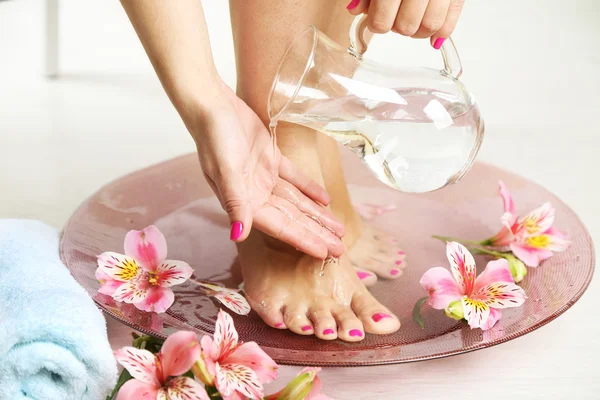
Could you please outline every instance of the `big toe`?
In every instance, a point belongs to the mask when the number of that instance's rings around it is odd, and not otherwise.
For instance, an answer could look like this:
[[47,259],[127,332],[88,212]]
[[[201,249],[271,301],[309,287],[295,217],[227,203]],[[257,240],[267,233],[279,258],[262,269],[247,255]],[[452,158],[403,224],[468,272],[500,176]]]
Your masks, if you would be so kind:
[[366,332],[376,334],[388,334],[397,331],[400,327],[400,322],[397,317],[375,299],[370,293],[365,290],[364,292],[359,292],[354,295],[352,302],[352,308],[360,320]]
[[366,287],[370,287],[374,285],[377,281],[377,277],[374,273],[355,266],[355,270],[358,277],[361,281]]

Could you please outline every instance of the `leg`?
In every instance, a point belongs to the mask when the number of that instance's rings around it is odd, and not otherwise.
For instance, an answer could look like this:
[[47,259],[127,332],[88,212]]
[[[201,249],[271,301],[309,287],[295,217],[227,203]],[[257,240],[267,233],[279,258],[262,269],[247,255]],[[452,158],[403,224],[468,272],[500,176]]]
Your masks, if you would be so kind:
[[[325,264],[321,261],[299,253],[253,230],[250,238],[238,246],[246,292],[251,304],[267,324],[276,328],[287,328],[299,334],[313,334],[324,339],[340,338],[349,341],[362,340],[364,332],[389,333],[399,329],[399,321],[384,307],[375,300],[360,281],[347,256],[342,256],[338,261]],[[231,0],[230,5],[238,71],[238,95],[257,112],[264,122],[268,123],[266,100],[280,60],[295,35],[312,23],[325,32],[332,26],[344,25],[346,30],[353,17],[346,15],[345,4],[341,2],[310,0],[303,1],[279,0],[249,2],[242,0]],[[277,129],[277,140],[282,152],[319,183],[326,184],[321,167],[321,155],[319,151],[319,133],[297,126],[282,124]]]

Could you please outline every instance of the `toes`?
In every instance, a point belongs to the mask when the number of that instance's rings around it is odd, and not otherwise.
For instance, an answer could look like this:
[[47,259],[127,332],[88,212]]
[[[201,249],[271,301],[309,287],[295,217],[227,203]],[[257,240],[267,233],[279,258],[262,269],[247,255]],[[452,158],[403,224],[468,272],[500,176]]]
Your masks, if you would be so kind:
[[286,329],[287,327],[284,321],[283,314],[280,307],[275,307],[274,304],[281,304],[277,301],[268,301],[264,300],[259,303],[255,302],[248,298],[250,304],[252,308],[260,317],[266,324],[274,328],[281,329]]
[[366,262],[362,267],[365,269],[374,273],[378,276],[384,278],[391,279],[395,279],[400,277],[403,273],[402,268],[394,262],[384,262],[372,259]]
[[382,306],[368,291],[355,293],[352,302],[352,308],[362,323],[366,332],[377,334],[388,334],[397,331],[400,327],[400,321],[388,309]]
[[314,332],[317,337],[326,340],[332,340],[337,338],[337,324],[331,313],[331,309],[327,303],[325,303],[309,310],[309,315],[314,327]]
[[354,267],[357,275],[358,277],[361,281],[366,287],[370,287],[374,285],[377,281],[377,276],[372,272],[356,267]]
[[302,335],[312,335],[314,332],[313,323],[307,318],[307,309],[303,308],[293,308],[285,311],[284,316],[284,323],[289,329],[295,333]]
[[355,342],[364,339],[364,331],[362,323],[351,309],[345,306],[337,306],[332,310],[332,314],[338,326],[338,337],[344,341]]

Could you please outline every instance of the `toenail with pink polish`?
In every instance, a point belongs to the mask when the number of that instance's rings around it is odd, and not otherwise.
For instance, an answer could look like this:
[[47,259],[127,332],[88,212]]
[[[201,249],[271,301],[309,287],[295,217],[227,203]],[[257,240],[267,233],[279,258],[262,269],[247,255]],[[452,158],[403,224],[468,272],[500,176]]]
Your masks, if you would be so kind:
[[274,327],[281,327],[285,325],[282,323],[278,323],[274,325],[276,326]]
[[400,255],[404,255],[407,254],[403,251],[398,251],[398,254]]
[[391,316],[387,314],[383,313],[376,313],[372,315],[372,318],[374,322],[378,322],[383,319],[386,318],[391,318]]
[[401,265],[402,263],[402,261],[400,260],[398,260],[394,263],[397,265]]
[[300,329],[303,331],[308,331],[312,329],[312,327],[307,325],[308,326],[304,326]]
[[361,331],[357,329],[353,329],[349,331],[349,335],[355,337],[362,337],[363,335],[362,331]]
[[372,275],[366,272],[358,271],[357,274],[358,278],[362,280],[367,278],[371,276]]
[[391,275],[397,275],[400,271],[397,269],[392,269],[390,272]]
[[332,329],[330,328],[328,328],[323,331],[324,336],[325,335],[335,334],[334,333],[336,332]]

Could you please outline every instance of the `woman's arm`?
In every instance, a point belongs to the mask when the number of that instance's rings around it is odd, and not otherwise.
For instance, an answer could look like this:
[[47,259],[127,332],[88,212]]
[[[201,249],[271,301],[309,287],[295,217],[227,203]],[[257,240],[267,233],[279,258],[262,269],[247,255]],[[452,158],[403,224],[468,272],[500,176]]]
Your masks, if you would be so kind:
[[[190,117],[191,113],[205,112],[210,100],[221,94],[224,85],[216,70],[213,59],[203,8],[200,0],[179,0],[175,1],[153,0],[120,0],[167,94],[186,124],[192,123],[195,119]],[[188,125],[192,136],[196,130]]]

